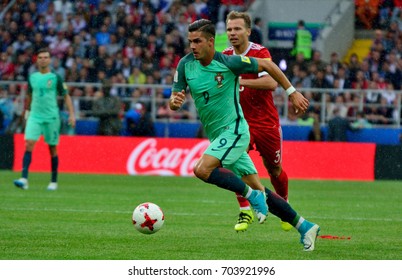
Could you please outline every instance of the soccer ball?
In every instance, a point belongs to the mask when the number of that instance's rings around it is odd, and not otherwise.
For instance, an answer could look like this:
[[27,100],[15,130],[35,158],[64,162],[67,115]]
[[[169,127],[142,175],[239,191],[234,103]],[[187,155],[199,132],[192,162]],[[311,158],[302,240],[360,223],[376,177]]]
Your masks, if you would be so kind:
[[139,205],[134,209],[132,217],[132,221],[135,228],[140,232],[146,234],[151,234],[155,233],[161,229],[164,223],[164,214],[162,210],[159,206],[155,204],[150,202],[146,202]]

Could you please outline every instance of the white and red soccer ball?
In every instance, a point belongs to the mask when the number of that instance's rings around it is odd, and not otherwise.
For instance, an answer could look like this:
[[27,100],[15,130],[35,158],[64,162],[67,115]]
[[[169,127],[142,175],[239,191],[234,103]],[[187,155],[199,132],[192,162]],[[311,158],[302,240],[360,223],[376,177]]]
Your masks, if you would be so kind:
[[151,234],[155,233],[161,229],[164,223],[164,214],[162,210],[159,206],[155,204],[150,202],[146,202],[139,205],[134,209],[132,217],[132,221],[135,228],[140,232],[146,234]]

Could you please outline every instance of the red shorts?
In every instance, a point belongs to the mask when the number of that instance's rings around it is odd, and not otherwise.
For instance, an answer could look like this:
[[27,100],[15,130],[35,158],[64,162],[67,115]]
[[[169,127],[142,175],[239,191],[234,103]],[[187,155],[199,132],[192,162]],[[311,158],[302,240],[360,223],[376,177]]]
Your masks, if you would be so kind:
[[282,130],[280,126],[273,128],[261,128],[255,129],[250,127],[250,144],[249,149],[258,151],[260,154],[266,161],[270,166],[279,166],[282,162]]

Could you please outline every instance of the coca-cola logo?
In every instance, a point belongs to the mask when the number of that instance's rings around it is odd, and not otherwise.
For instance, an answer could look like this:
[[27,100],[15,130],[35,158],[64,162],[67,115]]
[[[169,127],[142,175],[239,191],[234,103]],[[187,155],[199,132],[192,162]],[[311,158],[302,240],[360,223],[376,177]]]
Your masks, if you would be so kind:
[[189,148],[185,148],[175,147],[173,143],[169,148],[168,146],[158,147],[158,139],[151,138],[141,142],[131,153],[127,161],[127,172],[131,175],[143,174],[146,175],[168,175],[193,176],[193,167],[196,162],[202,155],[208,146],[210,141],[204,140]]

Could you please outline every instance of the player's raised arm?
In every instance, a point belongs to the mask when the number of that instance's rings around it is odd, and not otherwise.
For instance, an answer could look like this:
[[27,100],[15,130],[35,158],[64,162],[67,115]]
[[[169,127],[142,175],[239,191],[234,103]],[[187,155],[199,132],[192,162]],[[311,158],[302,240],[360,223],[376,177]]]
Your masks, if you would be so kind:
[[278,85],[277,81],[274,80],[271,76],[267,75],[264,75],[257,79],[244,79],[240,77],[239,81],[239,85],[242,86],[248,87],[254,89],[261,89],[270,90],[272,91],[276,89]]
[[301,115],[305,113],[307,110],[309,106],[309,102],[300,92],[296,91],[294,87],[292,86],[290,90],[294,92],[289,93],[289,89],[285,91],[288,94],[289,98],[293,105],[293,109],[294,108],[297,115]]
[[282,71],[275,63],[270,60],[261,59],[257,59],[258,61],[258,69],[261,73],[261,71],[265,71],[269,73],[286,91],[292,103],[296,113],[303,113],[307,110],[309,105],[309,101],[299,92],[295,89]]
[[173,91],[170,97],[169,104],[170,109],[175,111],[179,109],[180,109],[184,102],[186,97],[185,94],[185,90],[180,91],[182,92],[175,92]]

